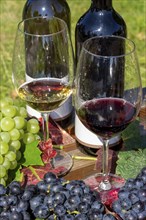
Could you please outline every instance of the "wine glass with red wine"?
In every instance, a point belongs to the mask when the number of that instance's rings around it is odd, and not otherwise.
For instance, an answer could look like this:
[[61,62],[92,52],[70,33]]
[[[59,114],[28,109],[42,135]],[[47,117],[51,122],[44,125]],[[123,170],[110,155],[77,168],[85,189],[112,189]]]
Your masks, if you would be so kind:
[[95,175],[94,184],[96,189],[100,191],[103,196],[108,191],[119,187],[124,184],[121,177],[116,176],[109,173],[108,160],[108,146],[110,138],[111,138],[120,133],[125,129],[136,119],[140,109],[142,93],[141,84],[141,80],[136,52],[135,44],[130,40],[122,37],[114,36],[102,36],[100,37],[94,37],[87,40],[83,45],[78,64],[75,82],[75,107],[77,115],[86,128],[87,128],[98,136],[103,141],[103,157],[102,174]]
[[[72,90],[72,83],[74,71],[73,51],[72,50],[71,41],[68,33],[68,29],[66,23],[62,20],[58,18],[54,17],[35,17],[21,21],[18,25],[15,42],[14,48],[13,59],[13,72],[12,77],[14,85],[18,94],[20,98],[26,102],[28,106],[40,113],[42,120],[43,136],[43,140],[42,142],[44,146],[48,146],[47,143],[49,139],[49,114],[53,111],[57,109],[71,96]],[[64,168],[59,174],[64,174],[71,168],[72,164],[72,160],[69,154],[68,154],[63,151],[57,151],[53,153],[57,155],[52,159],[53,168],[57,168],[61,166]]]

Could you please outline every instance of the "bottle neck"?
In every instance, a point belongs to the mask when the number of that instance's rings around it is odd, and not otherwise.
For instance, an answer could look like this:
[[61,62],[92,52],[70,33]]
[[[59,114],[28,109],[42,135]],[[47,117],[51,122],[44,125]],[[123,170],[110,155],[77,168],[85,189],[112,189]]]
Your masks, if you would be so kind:
[[91,0],[91,7],[93,8],[104,9],[108,9],[112,8],[112,0]]

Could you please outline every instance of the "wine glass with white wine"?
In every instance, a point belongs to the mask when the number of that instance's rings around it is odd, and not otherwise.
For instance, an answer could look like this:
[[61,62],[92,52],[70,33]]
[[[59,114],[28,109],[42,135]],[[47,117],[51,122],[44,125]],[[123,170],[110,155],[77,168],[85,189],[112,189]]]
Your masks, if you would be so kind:
[[[26,102],[28,106],[36,110],[40,113],[42,118],[43,138],[43,144],[45,145],[49,138],[49,128],[48,124],[49,120],[49,114],[53,111],[58,108],[71,96],[72,90],[72,83],[74,72],[74,65],[73,52],[71,42],[66,23],[62,20],[58,18],[54,17],[51,18],[47,17],[35,17],[21,21],[18,25],[14,48],[13,58],[12,75],[13,82],[16,90],[20,98]],[[52,159],[53,168],[58,168],[56,167],[62,166],[65,168],[62,174],[66,173],[70,169],[72,165],[72,160],[69,154],[65,153],[62,149],[62,151],[56,151],[56,156]]]

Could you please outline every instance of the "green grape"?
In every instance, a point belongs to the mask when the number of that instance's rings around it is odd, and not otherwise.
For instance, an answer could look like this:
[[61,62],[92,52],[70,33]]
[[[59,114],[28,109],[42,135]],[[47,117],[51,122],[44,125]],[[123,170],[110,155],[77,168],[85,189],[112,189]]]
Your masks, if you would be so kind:
[[8,105],[13,105],[13,100],[10,98],[8,97],[2,100],[1,101],[0,103],[1,109],[5,106]]
[[24,135],[25,131],[22,129],[19,130],[20,134],[20,138],[18,139],[22,139]]
[[1,111],[0,114],[0,120],[3,118],[2,113]]
[[8,152],[9,148],[8,144],[6,142],[2,141],[0,143],[0,154],[3,155],[4,155]]
[[0,153],[0,164],[3,164],[4,160],[4,158]]
[[15,116],[17,117],[14,117],[15,124],[15,128],[20,129],[24,128],[26,122],[24,118],[20,116]]
[[35,134],[39,132],[40,128],[38,123],[33,123],[30,121],[28,121],[27,126],[27,131],[31,133]]
[[31,133],[25,133],[23,137],[23,141],[25,144],[29,144],[35,141],[35,136]]
[[16,153],[16,160],[19,161],[20,160],[22,156],[21,151],[18,150]]
[[2,165],[6,168],[4,169],[9,170],[10,169],[11,163],[7,157],[5,157],[4,160],[3,164]]
[[26,109],[27,108],[21,107],[19,109],[19,115],[25,118],[28,116]]
[[19,140],[15,140],[10,142],[10,147],[12,147],[15,151],[16,149],[16,151],[20,149],[21,145],[21,142]]
[[6,182],[8,179],[8,171],[5,176],[3,178]]
[[15,128],[10,131],[10,136],[11,140],[19,140],[20,136],[20,133],[18,129]]
[[36,140],[40,141],[41,139],[39,135],[37,134],[33,135],[35,136],[35,140]]
[[2,112],[4,116],[11,117],[11,118],[15,116],[16,114],[16,108],[14,106],[10,105],[6,105],[3,109],[2,107]]
[[9,131],[13,129],[15,125],[15,123],[13,119],[9,117],[4,117],[3,119],[2,117],[1,124],[1,129],[4,131]]
[[0,178],[0,184],[4,185],[5,187],[6,185],[6,181],[2,178]]
[[1,132],[0,134],[1,140],[7,143],[9,143],[10,139],[10,135],[9,132]]
[[17,166],[17,161],[15,160],[11,162],[10,170],[14,170]]
[[38,125],[39,123],[37,119],[36,118],[32,118],[30,119],[29,119],[28,123],[29,121],[29,123]]
[[10,151],[4,156],[9,159],[10,162],[14,161],[16,158],[16,153],[12,151]]
[[6,170],[4,166],[2,165],[0,165],[0,178],[3,178],[6,174],[7,171]]

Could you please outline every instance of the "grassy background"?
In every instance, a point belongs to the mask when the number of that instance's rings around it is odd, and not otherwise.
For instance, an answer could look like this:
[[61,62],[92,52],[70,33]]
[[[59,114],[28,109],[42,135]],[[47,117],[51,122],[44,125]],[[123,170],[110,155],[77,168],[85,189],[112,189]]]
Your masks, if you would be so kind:
[[[12,84],[11,77],[11,72],[12,54],[15,35],[18,22],[21,20],[22,12],[23,7],[26,1],[24,0],[0,0],[0,88],[1,98],[6,96],[10,96],[14,97],[15,95],[14,88]],[[122,15],[127,24],[128,34],[128,38],[132,39],[136,43],[138,56],[139,60],[143,87],[146,87],[146,0],[113,0],[113,5],[116,10]],[[90,4],[91,0],[67,0],[71,10],[72,22],[72,40],[74,45],[74,32],[76,23],[79,18],[88,8]]]

